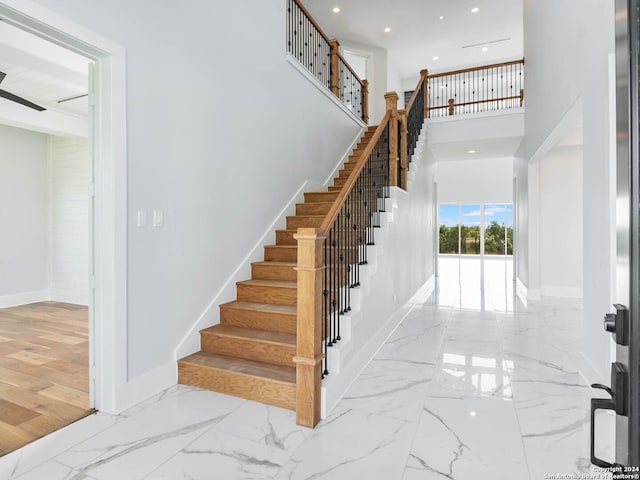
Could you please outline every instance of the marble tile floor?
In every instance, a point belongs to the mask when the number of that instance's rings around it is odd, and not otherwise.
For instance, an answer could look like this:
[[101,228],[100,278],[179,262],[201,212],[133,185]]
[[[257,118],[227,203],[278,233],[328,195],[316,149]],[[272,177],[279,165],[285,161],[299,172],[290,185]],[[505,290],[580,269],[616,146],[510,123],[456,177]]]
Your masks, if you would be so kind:
[[559,474],[588,474],[588,400],[597,393],[590,391],[578,370],[579,360],[572,345],[579,341],[580,303],[552,298],[524,307],[512,298],[512,311],[470,310],[440,305],[436,294],[412,309],[327,419],[312,430],[296,426],[293,412],[190,387],[176,386],[117,416],[98,413],[0,459],[0,480],[55,480],[204,479],[349,480],[497,479],[536,480]]

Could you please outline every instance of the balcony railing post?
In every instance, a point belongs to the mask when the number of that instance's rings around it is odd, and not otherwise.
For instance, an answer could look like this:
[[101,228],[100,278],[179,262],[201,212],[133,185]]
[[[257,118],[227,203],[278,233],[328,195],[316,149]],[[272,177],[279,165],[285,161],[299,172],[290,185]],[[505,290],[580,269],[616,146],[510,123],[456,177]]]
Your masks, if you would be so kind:
[[454,105],[455,103],[454,99],[449,99],[448,102],[448,114],[450,115],[454,115],[455,111]]
[[296,356],[293,360],[296,365],[296,424],[313,428],[319,421],[321,406],[322,350],[322,299],[323,247],[325,237],[318,228],[299,228],[294,237],[297,241],[298,248],[297,257],[297,338]]
[[340,83],[339,60],[339,48],[340,44],[336,38],[330,40],[330,45],[331,49],[330,54],[330,87],[333,94],[340,98],[340,88],[339,81]]
[[368,113],[368,82],[366,79],[362,81],[362,119],[366,125],[368,123],[369,118]]
[[524,89],[520,89],[520,107],[524,106],[523,105],[524,97]]
[[397,93],[394,91],[392,92],[387,92],[384,96],[386,103],[386,111],[391,111],[391,117],[389,121],[389,186],[398,186],[397,172],[398,154],[398,113],[397,104],[399,97]]
[[400,137],[401,145],[400,149],[401,155],[400,159],[401,169],[401,188],[407,191],[407,179],[408,163],[407,159],[408,153],[408,130],[407,113],[405,109],[403,109],[398,111],[400,122],[401,139]]
[[428,107],[429,109],[428,100],[428,69],[424,69],[419,72],[422,78],[423,98],[425,99],[423,100],[424,106],[423,118],[428,118]]

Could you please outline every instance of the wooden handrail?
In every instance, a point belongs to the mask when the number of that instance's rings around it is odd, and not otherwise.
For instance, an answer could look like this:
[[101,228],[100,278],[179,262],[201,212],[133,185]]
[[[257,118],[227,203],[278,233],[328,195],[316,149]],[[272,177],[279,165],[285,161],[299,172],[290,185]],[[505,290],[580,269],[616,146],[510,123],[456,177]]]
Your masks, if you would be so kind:
[[445,76],[471,72],[475,71],[506,66],[520,64],[524,64],[524,57],[523,59],[512,61],[493,64],[486,65],[451,71],[428,75],[428,78],[435,78]]
[[338,215],[346,197],[353,187],[368,158],[372,153],[375,146],[391,117],[391,111],[387,111],[366,147],[357,163],[346,181],[319,229],[322,234],[326,234],[332,226],[334,221]]
[[406,112],[409,112],[414,103],[417,96],[419,90],[423,85],[423,83],[427,80],[429,76],[422,73],[424,72],[428,72],[427,70],[423,70],[422,72],[421,70],[421,76],[419,81],[408,103],[405,107]]
[[299,0],[293,0],[295,3],[302,11],[313,25],[327,42],[330,43],[330,39],[329,38],[324,32],[309,12],[302,4]]
[[[480,100],[471,102],[457,103],[452,104],[456,107],[461,106],[466,106],[498,101],[511,100],[520,99],[522,95],[515,95],[517,96],[502,97],[491,99]],[[450,106],[448,105],[440,105],[442,106],[429,107],[429,110],[447,108]]]

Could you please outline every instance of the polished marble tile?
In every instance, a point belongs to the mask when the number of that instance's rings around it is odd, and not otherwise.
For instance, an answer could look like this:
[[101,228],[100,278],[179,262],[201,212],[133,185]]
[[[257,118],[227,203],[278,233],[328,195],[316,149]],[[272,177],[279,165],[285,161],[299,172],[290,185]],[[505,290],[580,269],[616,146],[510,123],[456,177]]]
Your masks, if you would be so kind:
[[306,438],[313,430],[296,425],[296,415],[294,411],[266,405],[255,402],[247,402],[221,421],[214,430],[232,434],[238,437],[288,452],[293,452]]
[[337,408],[347,408],[410,421],[417,422],[433,375],[434,368],[430,365],[417,362],[389,359],[383,359],[374,358],[355,381],[339,403]]
[[0,458],[0,479],[7,479],[11,480],[69,449],[81,441],[92,437],[117,423],[123,417],[97,413],[72,424],[22,448]]
[[[526,308],[516,300],[509,282],[509,267],[498,261],[483,266],[474,262],[455,265],[448,277],[442,272],[436,294],[413,307],[331,413],[314,430],[296,426],[294,412],[184,386],[175,386],[116,416],[98,414],[0,459],[0,479],[50,480],[219,479],[335,480],[494,479],[538,480],[549,474],[588,474],[588,399],[596,394],[586,386],[580,372],[579,353],[582,307],[576,300],[550,299],[528,303]],[[599,446],[602,456],[612,453],[606,441]],[[472,279],[455,278],[456,274],[473,275]]]
[[455,399],[431,398],[426,401],[415,438],[405,470],[405,479],[431,478],[447,478],[459,480],[496,479],[519,479],[528,478],[528,469],[522,441],[519,432],[517,416],[513,403],[501,399],[483,398]]
[[348,409],[344,410],[339,408],[326,420],[320,423],[301,447],[287,463],[282,471],[275,478],[279,480],[309,480],[313,479],[338,480],[369,479],[400,480],[417,424],[392,418]]
[[528,447],[532,447],[560,452],[576,456],[585,456],[589,448],[587,429],[589,425],[589,400],[592,394],[591,389],[582,383],[571,383],[571,381],[524,381],[514,380],[513,384],[514,394],[514,400],[518,413],[523,440]]
[[190,388],[181,389],[148,403],[144,409],[136,408],[136,412],[121,422],[56,457],[57,461],[99,480],[110,480],[118,476],[118,472],[127,472],[128,478],[142,478],[157,466],[158,462],[175,454],[186,445],[220,422],[247,401],[241,399]]
[[203,435],[183,448],[165,463],[143,478],[150,480],[208,480],[212,479],[237,480],[257,480],[273,478],[285,463],[291,454],[280,448],[250,441],[219,431],[210,430]]

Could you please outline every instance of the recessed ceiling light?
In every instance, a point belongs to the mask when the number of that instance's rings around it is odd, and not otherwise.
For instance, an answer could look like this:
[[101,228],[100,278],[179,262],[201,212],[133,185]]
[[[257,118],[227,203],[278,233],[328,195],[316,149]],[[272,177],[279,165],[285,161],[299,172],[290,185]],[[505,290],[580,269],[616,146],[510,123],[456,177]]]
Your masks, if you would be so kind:
[[340,8],[339,7],[335,7],[332,9],[333,13],[338,13],[340,12]]
[[488,51],[488,47],[482,47],[481,51],[482,50],[484,52]]
[[477,413],[475,411],[471,411],[470,414],[470,416],[475,417]]
[[444,18],[444,17],[442,14],[440,17],[439,15],[439,20],[443,20]]
[[389,33],[391,30],[391,28],[389,27],[385,27],[384,30],[385,33]]
[[468,150],[469,155],[470,154],[472,154],[476,153],[476,151],[472,149],[473,150]]
[[471,12],[473,13],[477,13],[479,10],[479,8],[477,7],[473,7],[475,8],[472,8]]
[[439,58],[439,56],[435,56],[434,55],[433,60],[438,60]]

